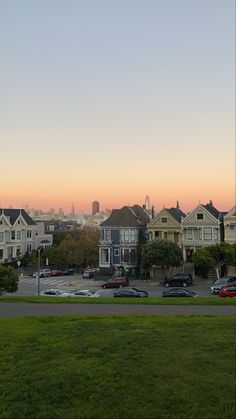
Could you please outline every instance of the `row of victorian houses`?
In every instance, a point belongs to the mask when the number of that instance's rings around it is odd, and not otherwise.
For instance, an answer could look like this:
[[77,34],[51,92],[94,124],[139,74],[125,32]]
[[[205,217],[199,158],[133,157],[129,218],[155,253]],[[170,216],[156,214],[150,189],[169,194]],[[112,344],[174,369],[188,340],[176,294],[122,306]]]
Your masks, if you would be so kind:
[[154,216],[143,207],[136,205],[113,210],[109,218],[100,224],[101,234],[99,249],[99,267],[108,271],[113,271],[116,269],[120,269],[134,275],[139,274],[139,245],[147,240],[153,240],[164,239],[172,241],[178,244],[182,250],[183,254],[183,260],[186,262],[191,262],[193,253],[200,248],[222,242],[231,244],[236,243],[236,205],[229,212],[221,212],[216,209],[211,201],[207,205],[200,204],[186,215],[179,207],[178,201],[175,208],[164,208]]

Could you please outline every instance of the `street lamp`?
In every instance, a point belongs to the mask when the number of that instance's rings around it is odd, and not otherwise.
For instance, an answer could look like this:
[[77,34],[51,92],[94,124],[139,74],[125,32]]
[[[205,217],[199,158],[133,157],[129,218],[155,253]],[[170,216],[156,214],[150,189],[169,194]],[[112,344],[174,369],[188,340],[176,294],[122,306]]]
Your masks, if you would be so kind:
[[39,297],[40,293],[40,253],[42,249],[42,247],[39,247],[38,250],[38,263],[37,278],[38,278],[37,287],[38,288],[37,290],[37,294]]
[[20,271],[21,261],[17,261],[18,271],[18,278],[20,278]]

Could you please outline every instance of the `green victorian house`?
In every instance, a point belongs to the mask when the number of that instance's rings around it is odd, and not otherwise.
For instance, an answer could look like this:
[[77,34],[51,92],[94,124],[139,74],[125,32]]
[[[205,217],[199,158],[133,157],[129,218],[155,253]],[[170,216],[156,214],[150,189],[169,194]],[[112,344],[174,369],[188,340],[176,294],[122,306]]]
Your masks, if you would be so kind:
[[156,239],[165,239],[177,243],[181,248],[182,242],[182,226],[181,222],[187,215],[180,210],[178,202],[176,208],[164,208],[158,213],[156,215],[148,225],[148,232],[149,240]]

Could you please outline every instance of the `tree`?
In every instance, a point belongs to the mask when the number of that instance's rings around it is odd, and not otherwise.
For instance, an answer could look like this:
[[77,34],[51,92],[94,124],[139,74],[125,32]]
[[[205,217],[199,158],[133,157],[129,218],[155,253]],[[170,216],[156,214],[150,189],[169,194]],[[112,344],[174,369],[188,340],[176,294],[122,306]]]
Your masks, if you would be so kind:
[[197,251],[193,256],[193,261],[194,265],[197,269],[204,264],[209,268],[211,267],[215,269],[217,278],[220,278],[221,269],[223,265],[230,264],[235,264],[235,246],[225,243],[219,243],[214,245],[203,248]]
[[171,268],[174,267],[180,266],[183,260],[182,256],[182,252],[180,248],[177,244],[170,241],[164,240],[154,240],[148,242],[143,246],[141,254],[141,274],[143,277],[150,276],[150,270],[153,265],[160,266],[163,270],[165,275],[169,274]]
[[12,293],[17,291],[18,287],[18,277],[14,272],[13,268],[10,266],[1,266],[0,264],[0,295],[1,295],[5,292],[7,292]]

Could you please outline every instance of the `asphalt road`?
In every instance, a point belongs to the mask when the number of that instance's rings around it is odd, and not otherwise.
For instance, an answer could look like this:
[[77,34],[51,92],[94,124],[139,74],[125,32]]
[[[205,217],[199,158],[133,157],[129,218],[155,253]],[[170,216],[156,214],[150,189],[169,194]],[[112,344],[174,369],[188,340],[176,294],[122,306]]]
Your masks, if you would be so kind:
[[144,315],[148,315],[152,314],[159,315],[224,315],[236,315],[236,306],[207,306],[165,305],[155,305],[109,304],[60,304],[52,303],[48,304],[20,303],[0,303],[0,317],[38,316],[61,315],[116,315],[120,316],[129,314]]
[[[82,275],[76,275],[72,276],[66,276],[43,278],[40,279],[40,292],[49,288],[57,288],[68,292],[72,292],[78,289],[88,289],[96,292],[97,290],[103,296],[112,296],[114,289],[109,289],[105,290],[101,289],[101,285],[102,281],[98,281],[82,279]],[[154,281],[130,280],[130,286],[131,286],[148,291],[149,297],[161,297],[163,291],[167,289]],[[18,290],[14,295],[37,295],[37,279],[30,277],[24,277],[19,280]],[[205,297],[220,298],[212,294],[210,290],[211,282],[202,280],[194,283],[190,288],[198,293],[199,297]]]

